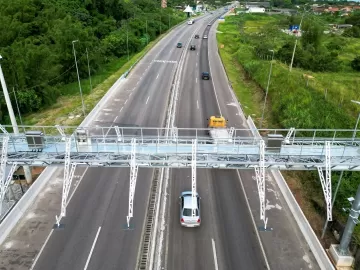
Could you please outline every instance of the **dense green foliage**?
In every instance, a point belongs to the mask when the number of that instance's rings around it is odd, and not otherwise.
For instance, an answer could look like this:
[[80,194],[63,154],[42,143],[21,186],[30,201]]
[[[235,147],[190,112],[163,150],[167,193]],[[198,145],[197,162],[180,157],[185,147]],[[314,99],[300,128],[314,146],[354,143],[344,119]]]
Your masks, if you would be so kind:
[[[100,0],[0,0],[0,53],[3,58],[1,62],[9,91],[12,92],[13,86],[16,90],[21,113],[27,113],[35,111],[53,104],[60,95],[65,94],[58,91],[60,85],[76,81],[76,72],[72,44],[72,40],[79,40],[74,44],[77,55],[80,77],[84,78],[88,76],[86,48],[88,51],[91,73],[95,73],[107,63],[125,56],[129,53],[131,55],[141,50],[151,40],[185,18],[184,13],[176,11],[170,8],[160,9],[160,3],[146,0],[125,1],[127,0]],[[7,113],[3,97],[0,101],[0,120],[7,121],[1,116]]]
[[[256,82],[262,89],[266,89],[269,72],[271,55],[270,48],[275,50],[275,60],[273,65],[265,118],[268,127],[272,128],[277,126],[285,128],[293,127],[310,129],[314,128],[321,129],[327,128],[346,129],[353,129],[360,109],[350,102],[350,99],[359,100],[358,86],[360,81],[356,72],[347,71],[339,73],[331,72],[312,73],[308,69],[329,70],[325,65],[333,65],[332,59],[320,58],[327,54],[336,53],[340,56],[351,54],[345,48],[351,48],[354,44],[349,43],[357,40],[338,36],[321,37],[321,43],[307,35],[308,40],[300,40],[296,53],[294,67],[305,66],[306,62],[298,63],[304,59],[309,60],[308,68],[301,69],[295,68],[290,73],[288,67],[296,39],[279,31],[268,31],[282,20],[275,17],[251,15],[246,15],[241,18],[234,16],[226,17],[226,22],[218,27],[222,33],[217,35],[220,43],[225,44],[224,48],[231,56],[232,62],[229,66],[235,66],[239,63],[250,78]],[[345,172],[335,204],[336,213],[345,218],[341,209],[348,206],[346,198],[355,195],[357,188],[360,183],[360,174],[356,172]],[[320,205],[324,203],[321,186],[317,172],[302,173],[301,182],[308,193],[311,200],[316,200]],[[255,111],[247,111],[259,124],[260,114]],[[257,25],[261,25],[262,29],[254,28],[255,30],[245,27],[254,26],[254,17],[257,17]],[[335,186],[338,180],[338,173],[332,173],[332,185]],[[316,135],[332,137],[329,132]],[[351,137],[351,132],[337,135]],[[313,79],[306,79],[305,74],[313,75]],[[242,96],[238,95],[239,99],[242,104]],[[259,94],[253,91],[253,97]],[[350,66],[351,60],[345,63]],[[356,65],[360,62],[358,58]],[[262,23],[267,20],[267,24]],[[341,61],[334,56],[337,61]],[[263,97],[265,93],[261,93]]]

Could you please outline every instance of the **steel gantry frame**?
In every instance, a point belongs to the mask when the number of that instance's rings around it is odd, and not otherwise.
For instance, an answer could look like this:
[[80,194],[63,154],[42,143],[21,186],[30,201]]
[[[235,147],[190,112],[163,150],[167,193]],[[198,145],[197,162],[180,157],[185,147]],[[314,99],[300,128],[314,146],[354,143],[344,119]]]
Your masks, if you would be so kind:
[[[233,140],[218,140],[222,143],[216,142],[207,136],[199,135],[204,134],[207,129],[152,128],[124,127],[83,127],[81,132],[74,127],[22,127],[23,134],[16,135],[7,133],[6,128],[0,125],[2,141],[1,165],[0,170],[1,198],[3,198],[12,175],[17,165],[59,166],[64,163],[64,174],[63,193],[60,218],[56,217],[58,226],[61,218],[66,215],[67,200],[76,166],[101,166],[130,167],[129,208],[127,219],[128,227],[133,216],[133,205],[138,167],[164,167],[171,168],[188,167],[192,168],[192,202],[196,205],[196,168],[214,168],[243,169],[254,168],[259,195],[260,207],[260,217],[264,222],[266,230],[267,220],[265,213],[266,205],[265,199],[266,181],[265,173],[266,169],[299,170],[318,170],[327,206],[328,220],[332,220],[331,209],[331,170],[360,170],[360,139],[349,139],[345,134],[352,134],[354,130],[298,130],[294,128],[282,130],[260,130],[269,137],[248,137],[238,136],[246,131],[249,135],[251,130],[245,128],[240,130],[232,128],[228,131]],[[35,131],[43,128],[43,135],[35,135],[25,130]],[[45,134],[47,129],[56,130],[62,136],[54,136],[52,132]],[[4,176],[6,165],[12,165],[8,177]],[[178,130],[186,130],[186,134],[194,134],[187,136],[178,136]],[[281,140],[276,146],[270,144],[270,139]],[[70,135],[65,134],[65,130],[72,131]],[[98,129],[104,129],[99,136]],[[323,173],[325,167],[325,178]]]
[[64,168],[64,175],[63,188],[62,195],[61,208],[61,212],[59,218],[56,214],[56,224],[59,228],[60,226],[60,221],[62,217],[66,217],[66,209],[68,201],[68,196],[70,189],[73,177],[76,169],[77,163],[71,163],[71,157],[70,153],[71,149],[71,143],[73,139],[73,135],[67,137],[64,131],[61,126],[56,126],[56,127],[61,135],[63,140],[65,141],[65,155],[64,159],[65,163]]
[[5,135],[3,138],[2,143],[1,155],[0,166],[0,215],[1,217],[3,203],[7,189],[11,181],[13,173],[14,173],[17,167],[17,163],[15,161],[11,166],[7,176],[6,173],[6,168],[8,156],[7,152],[8,150],[9,135],[5,128],[3,128],[0,124],[0,129],[2,130]]
[[327,208],[327,219],[328,221],[332,221],[332,199],[331,178],[331,142],[327,141],[326,140],[325,147],[325,178],[323,172],[323,167],[319,166],[317,168],[321,183]]
[[265,190],[266,186],[265,179],[265,142],[262,140],[260,140],[260,146],[259,144],[260,151],[259,166],[255,166],[255,175],[258,189],[260,206],[260,219],[263,220],[264,224],[264,228],[266,229],[267,223],[267,219],[265,215],[265,207],[266,209],[265,200]]
[[138,171],[138,167],[136,164],[136,140],[134,137],[132,140],[131,163],[130,161],[130,176],[129,195],[129,206],[127,219],[127,223],[128,229],[130,226],[130,220],[133,216],[133,206],[135,193],[137,176]]
[[197,159],[196,152],[197,141],[195,138],[192,142],[192,158],[191,162],[192,178],[192,217],[195,217],[196,214],[196,210],[195,205],[197,204],[196,191],[197,193],[196,182],[196,157]]

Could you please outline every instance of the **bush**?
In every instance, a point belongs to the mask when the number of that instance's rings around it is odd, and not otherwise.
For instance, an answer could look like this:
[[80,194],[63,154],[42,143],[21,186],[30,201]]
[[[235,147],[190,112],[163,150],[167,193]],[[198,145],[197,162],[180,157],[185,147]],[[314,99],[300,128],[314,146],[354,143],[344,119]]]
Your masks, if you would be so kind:
[[354,70],[359,71],[360,71],[360,56],[358,56],[354,58],[351,62],[351,66]]

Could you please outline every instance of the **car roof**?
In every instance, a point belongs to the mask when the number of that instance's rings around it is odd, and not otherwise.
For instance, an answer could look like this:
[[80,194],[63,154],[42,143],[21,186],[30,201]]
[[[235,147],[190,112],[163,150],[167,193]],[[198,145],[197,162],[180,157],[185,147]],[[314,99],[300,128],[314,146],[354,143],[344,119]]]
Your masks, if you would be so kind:
[[[193,209],[197,209],[197,203],[196,200],[194,204],[193,207],[191,207],[192,203],[192,200],[191,191],[190,194],[186,194],[184,197],[184,208]],[[198,193],[197,196],[198,198]]]

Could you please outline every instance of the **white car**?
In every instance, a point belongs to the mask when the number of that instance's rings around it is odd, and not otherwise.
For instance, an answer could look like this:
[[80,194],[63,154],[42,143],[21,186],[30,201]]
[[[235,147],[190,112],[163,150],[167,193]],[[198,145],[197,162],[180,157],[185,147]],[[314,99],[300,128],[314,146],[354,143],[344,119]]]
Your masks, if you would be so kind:
[[[196,193],[196,200],[193,205],[192,202],[192,192],[190,191],[185,191],[180,194],[179,200],[180,208],[180,222],[181,226],[188,227],[199,227],[201,223],[200,212],[200,198],[198,193]],[[194,218],[192,215],[192,211],[195,210],[195,214]]]

